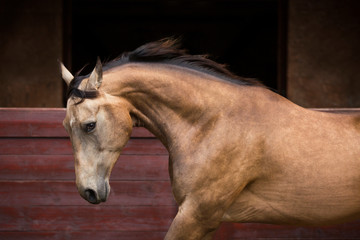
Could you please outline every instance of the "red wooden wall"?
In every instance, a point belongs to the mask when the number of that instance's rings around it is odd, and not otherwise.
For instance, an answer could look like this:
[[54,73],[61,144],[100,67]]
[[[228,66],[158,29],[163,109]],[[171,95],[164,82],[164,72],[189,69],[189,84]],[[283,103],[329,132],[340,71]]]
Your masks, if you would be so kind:
[[[152,240],[163,238],[177,210],[171,192],[167,168],[167,151],[147,130],[140,128],[135,128],[132,137],[115,167],[110,181],[112,192],[107,202],[100,205],[91,205],[80,197],[76,189],[71,144],[61,124],[65,114],[65,109],[0,109],[0,239],[80,239],[88,240],[97,239]],[[346,224],[319,228],[312,228],[266,225],[262,224],[223,224],[216,236],[216,240],[234,239],[360,239],[360,221]]]

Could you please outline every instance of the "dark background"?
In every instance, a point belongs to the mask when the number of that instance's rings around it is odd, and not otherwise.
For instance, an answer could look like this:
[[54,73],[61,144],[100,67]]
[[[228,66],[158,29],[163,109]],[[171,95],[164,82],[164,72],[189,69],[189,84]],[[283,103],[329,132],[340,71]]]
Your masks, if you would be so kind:
[[90,72],[98,55],[103,60],[110,60],[125,51],[130,51],[147,42],[171,36],[182,38],[183,46],[193,54],[209,54],[211,58],[221,63],[226,63],[232,71],[241,76],[256,78],[275,91],[304,107],[360,107],[360,70],[360,0],[221,0],[205,1],[171,0],[52,0],[0,0],[0,82],[2,86],[2,93],[0,97],[0,107],[65,107],[64,95],[65,87],[59,76],[57,59],[62,60],[69,69],[74,73],[86,65],[84,73]]
[[169,36],[180,37],[184,46],[191,54],[209,54],[216,61],[228,64],[230,69],[239,75],[261,79],[267,85],[276,89],[277,39],[277,0],[259,0],[193,1],[134,0],[120,1],[109,0],[103,1],[93,1],[74,1],[72,5],[72,65],[75,71],[90,62],[92,67],[97,55],[104,59],[111,59],[125,51],[130,51],[147,42],[161,39]]

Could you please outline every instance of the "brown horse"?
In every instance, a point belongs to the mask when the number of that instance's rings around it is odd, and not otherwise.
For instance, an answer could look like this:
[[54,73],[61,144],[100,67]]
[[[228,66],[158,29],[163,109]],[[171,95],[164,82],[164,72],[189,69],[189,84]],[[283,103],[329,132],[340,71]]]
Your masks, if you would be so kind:
[[99,61],[90,76],[74,76],[61,64],[62,77],[69,86],[66,118],[63,123],[71,138],[75,157],[76,183],[80,195],[91,203],[105,202],[110,192],[109,177],[113,167],[131,134],[133,126],[144,126],[160,139],[169,152],[169,170],[173,193],[179,208],[165,239],[211,239],[218,226],[224,221],[308,225],[317,225],[341,222],[360,217],[360,116],[340,115],[312,111],[298,106],[252,80],[236,77],[222,66],[203,56],[189,55],[172,40],[164,40],[144,45],[105,65],[103,69]]

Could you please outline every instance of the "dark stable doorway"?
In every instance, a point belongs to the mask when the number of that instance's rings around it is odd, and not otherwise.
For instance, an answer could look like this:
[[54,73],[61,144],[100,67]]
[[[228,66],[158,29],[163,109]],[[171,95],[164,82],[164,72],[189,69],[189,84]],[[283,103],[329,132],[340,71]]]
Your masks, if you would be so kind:
[[111,60],[125,51],[130,51],[145,43],[171,36],[180,37],[184,48],[188,49],[191,54],[209,54],[211,59],[228,65],[229,69],[238,75],[245,77],[257,78],[267,86],[276,91],[281,92],[277,79],[278,49],[278,0],[224,0],[206,1],[150,0],[74,0],[69,2],[68,7],[70,21],[71,37],[69,52],[71,62],[70,67],[74,73],[86,65],[83,74],[88,73],[92,70],[98,55],[102,60]]

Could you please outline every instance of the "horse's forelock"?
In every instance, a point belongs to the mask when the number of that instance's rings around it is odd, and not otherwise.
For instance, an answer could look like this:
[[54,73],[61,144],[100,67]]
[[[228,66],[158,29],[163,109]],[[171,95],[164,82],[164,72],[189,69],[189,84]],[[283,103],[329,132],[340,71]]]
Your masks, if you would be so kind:
[[71,97],[75,97],[80,98],[80,102],[79,100],[76,104],[80,104],[81,103],[86,99],[93,99],[97,97],[98,97],[99,94],[98,91],[94,90],[83,90],[79,89],[79,87],[81,83],[87,76],[75,76],[73,80],[70,83],[67,90],[67,94],[66,95],[68,100]]

